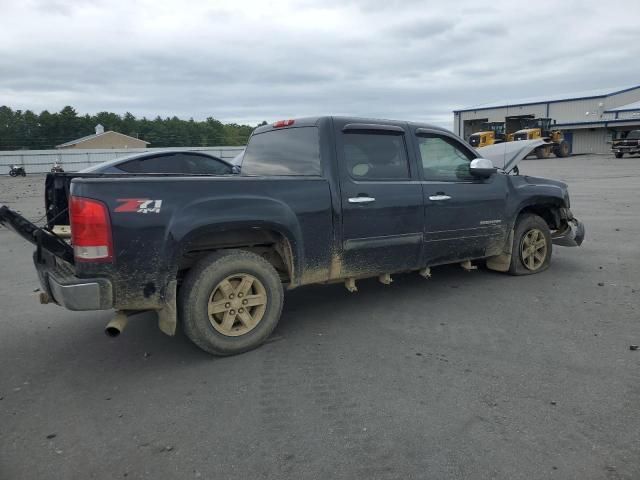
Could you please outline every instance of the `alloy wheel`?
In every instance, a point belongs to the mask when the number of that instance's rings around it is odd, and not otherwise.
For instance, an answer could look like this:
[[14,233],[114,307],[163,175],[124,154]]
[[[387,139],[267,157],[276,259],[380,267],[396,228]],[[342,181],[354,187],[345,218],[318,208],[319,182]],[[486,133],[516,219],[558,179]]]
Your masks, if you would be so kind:
[[526,232],[521,241],[520,250],[521,259],[524,266],[531,271],[535,271],[539,269],[543,266],[547,253],[547,243],[543,232],[538,229],[534,228]]
[[264,316],[267,305],[267,292],[261,281],[249,274],[239,273],[227,277],[214,288],[210,296],[208,304],[208,313],[211,324],[219,333],[228,336],[239,336],[247,333],[257,326]]

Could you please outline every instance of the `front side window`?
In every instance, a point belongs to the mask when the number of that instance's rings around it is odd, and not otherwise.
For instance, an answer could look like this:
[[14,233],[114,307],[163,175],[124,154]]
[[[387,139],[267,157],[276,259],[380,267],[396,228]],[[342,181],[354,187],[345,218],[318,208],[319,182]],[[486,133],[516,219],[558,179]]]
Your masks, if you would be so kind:
[[318,131],[317,127],[295,127],[297,128],[275,129],[252,136],[244,153],[242,164],[242,175],[275,176],[279,175],[312,176],[321,175],[321,169]]
[[435,134],[422,136],[418,136],[418,141],[424,180],[453,181],[467,181],[475,179],[470,172],[470,163],[475,157],[472,153],[452,139],[448,137]]
[[410,175],[404,139],[403,135],[378,133],[343,133],[343,151],[346,168],[350,176],[357,180],[389,180],[408,179]]

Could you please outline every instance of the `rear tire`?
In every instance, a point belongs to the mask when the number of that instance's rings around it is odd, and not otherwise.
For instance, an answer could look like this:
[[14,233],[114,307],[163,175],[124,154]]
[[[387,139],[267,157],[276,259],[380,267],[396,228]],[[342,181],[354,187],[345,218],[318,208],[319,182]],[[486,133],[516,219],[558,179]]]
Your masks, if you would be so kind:
[[283,288],[279,275],[270,263],[258,255],[242,250],[227,250],[213,253],[204,258],[188,272],[180,289],[178,298],[180,317],[184,332],[191,341],[206,352],[221,356],[237,354],[256,348],[266,340],[278,323],[283,305]]
[[518,219],[514,233],[511,262],[508,272],[512,275],[528,275],[541,272],[549,268],[552,252],[552,246],[550,229],[544,219],[537,215],[533,214],[523,214]]
[[615,158],[623,158],[624,153],[622,152],[615,152]]

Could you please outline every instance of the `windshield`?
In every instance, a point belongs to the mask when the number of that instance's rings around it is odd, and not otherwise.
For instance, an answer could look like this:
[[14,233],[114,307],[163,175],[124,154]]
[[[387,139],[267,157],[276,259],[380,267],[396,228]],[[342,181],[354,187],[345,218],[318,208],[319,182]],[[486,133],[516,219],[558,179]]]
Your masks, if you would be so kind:
[[634,130],[629,133],[626,138],[629,139],[640,139],[640,130]]

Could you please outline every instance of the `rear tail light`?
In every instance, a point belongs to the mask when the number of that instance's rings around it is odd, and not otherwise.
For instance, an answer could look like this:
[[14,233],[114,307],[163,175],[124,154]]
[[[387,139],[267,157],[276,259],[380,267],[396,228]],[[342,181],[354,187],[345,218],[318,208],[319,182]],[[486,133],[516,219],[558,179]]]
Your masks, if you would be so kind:
[[291,119],[289,120],[281,120],[274,123],[271,125],[275,128],[279,128],[286,127],[293,125],[295,122],[296,121]]
[[109,213],[105,204],[96,200],[80,197],[70,196],[70,220],[75,261],[86,262],[111,262],[113,258],[113,248],[111,228]]

